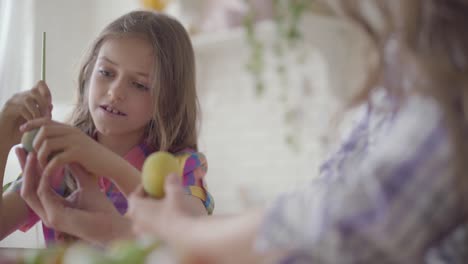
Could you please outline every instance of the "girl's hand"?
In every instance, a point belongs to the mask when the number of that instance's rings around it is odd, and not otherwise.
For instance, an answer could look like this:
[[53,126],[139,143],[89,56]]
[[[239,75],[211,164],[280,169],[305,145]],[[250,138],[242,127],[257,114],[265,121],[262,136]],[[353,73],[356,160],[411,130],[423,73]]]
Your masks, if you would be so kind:
[[29,121],[20,127],[21,131],[25,132],[36,128],[40,128],[33,142],[33,149],[37,154],[37,158],[40,166],[43,170],[43,175],[50,175],[66,164],[74,163],[78,163],[83,166],[86,170],[95,175],[102,175],[106,163],[104,159],[113,153],[100,145],[87,135],[77,128],[45,118],[40,118]]
[[[50,177],[42,175],[42,171],[38,163],[35,153],[28,154],[25,162],[23,174],[24,180],[21,195],[30,208],[41,218],[45,225],[58,231],[67,233],[93,243],[102,244],[117,238],[129,237],[131,233],[131,225],[129,221],[119,214],[113,205],[100,190],[95,177],[89,174],[78,165],[73,163],[69,167],[78,184],[78,189],[65,199],[55,192],[50,185]],[[22,160],[25,156],[20,153],[19,159]],[[20,149],[17,153],[24,151]]]
[[47,85],[44,81],[40,81],[30,90],[18,93],[12,96],[3,106],[0,113],[0,125],[2,128],[2,132],[8,133],[6,137],[10,140],[12,145],[18,144],[21,138],[21,134],[19,128],[21,125],[30,120],[41,117],[51,117],[52,105],[51,93]]
[[37,153],[39,164],[44,170],[44,174],[48,175],[52,174],[66,164],[77,163],[90,173],[95,175],[109,177],[117,186],[122,193],[126,196],[130,194],[140,182],[140,172],[127,161],[118,155],[97,142],[77,128],[45,118],[40,118],[29,121],[20,127],[21,131],[23,132],[37,128],[40,128],[33,142],[33,149]]

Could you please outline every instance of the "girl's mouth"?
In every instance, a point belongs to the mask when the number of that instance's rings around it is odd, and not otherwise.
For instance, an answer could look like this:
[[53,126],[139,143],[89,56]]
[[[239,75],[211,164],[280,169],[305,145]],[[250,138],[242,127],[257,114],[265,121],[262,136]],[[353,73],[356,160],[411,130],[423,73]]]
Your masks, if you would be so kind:
[[100,105],[100,108],[109,113],[115,115],[122,116],[126,116],[126,114],[120,111],[115,108],[111,107],[113,106],[106,105],[102,105],[101,107]]

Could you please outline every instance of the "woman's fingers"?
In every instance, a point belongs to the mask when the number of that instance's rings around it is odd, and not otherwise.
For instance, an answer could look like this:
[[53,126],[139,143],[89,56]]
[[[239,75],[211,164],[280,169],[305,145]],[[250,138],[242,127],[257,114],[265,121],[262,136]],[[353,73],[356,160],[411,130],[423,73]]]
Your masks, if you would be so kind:
[[185,195],[183,190],[181,181],[180,176],[175,173],[170,173],[166,178],[165,183],[165,187],[164,185],[166,195],[168,200],[175,201],[176,201],[180,200],[183,195]]
[[16,147],[15,149],[15,153],[17,157],[20,164],[21,169],[24,170],[26,162],[27,157],[27,153],[26,150],[21,147]]
[[37,161],[34,153],[30,153],[27,157],[23,172],[23,183],[20,194],[23,199],[29,206],[41,219],[46,220],[46,215],[44,210],[37,195],[37,189],[40,175],[38,174],[37,165]]
[[62,224],[64,223],[67,216],[64,212],[65,208],[69,204],[64,198],[57,194],[50,184],[50,176],[44,175],[39,182],[37,193],[38,198],[41,204],[49,226],[59,230],[63,229],[62,228]]
[[147,196],[147,194],[144,189],[143,185],[140,184],[134,191],[133,193],[132,191],[132,195],[136,197],[140,197],[143,198]]
[[130,194],[128,198],[129,207],[127,212],[128,216],[133,217],[131,218],[136,218],[138,213],[141,212],[140,207],[140,206],[145,199],[146,194],[144,190],[142,184],[135,189],[135,191]]
[[151,233],[154,227],[155,223],[154,215],[158,212],[162,210],[163,203],[162,201],[158,201],[154,199],[148,198],[143,198],[132,196],[129,200],[129,208],[127,212],[127,216],[131,218],[133,223],[134,223],[133,228],[136,233],[142,234],[142,230],[146,230],[146,234]]

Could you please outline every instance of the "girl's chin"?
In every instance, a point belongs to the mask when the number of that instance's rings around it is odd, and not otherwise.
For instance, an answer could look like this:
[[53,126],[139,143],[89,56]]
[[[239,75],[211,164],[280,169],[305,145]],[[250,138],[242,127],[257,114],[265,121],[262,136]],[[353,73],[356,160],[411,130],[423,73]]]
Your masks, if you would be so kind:
[[[126,130],[122,130],[122,128],[126,128],[121,125],[117,127],[101,126],[97,124],[96,125],[96,131],[100,136],[111,137],[127,137],[135,135],[139,133],[135,130],[136,131]],[[144,132],[144,131],[140,132],[143,136]]]
[[96,124],[96,131],[99,135],[106,136],[117,136],[126,134],[123,130],[122,132],[122,127],[116,127],[114,128],[109,125],[102,125]]

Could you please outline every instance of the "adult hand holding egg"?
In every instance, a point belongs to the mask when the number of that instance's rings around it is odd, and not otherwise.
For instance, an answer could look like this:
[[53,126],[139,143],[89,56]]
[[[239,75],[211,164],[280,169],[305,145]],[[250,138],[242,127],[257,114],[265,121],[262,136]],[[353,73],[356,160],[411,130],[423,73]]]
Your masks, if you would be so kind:
[[[178,157],[166,152],[156,152],[148,157],[145,161],[142,171],[142,184],[129,198],[129,210],[127,213],[132,219],[134,223],[134,227],[138,227],[136,231],[137,234],[145,236],[152,233],[160,234],[159,238],[164,238],[164,233],[168,230],[165,230],[168,226],[166,222],[170,219],[184,219],[184,216],[191,214],[189,207],[185,201],[187,196],[184,191],[182,185],[182,173],[184,168],[186,157]],[[146,212],[156,212],[160,217],[148,219]]]
[[153,197],[157,199],[163,198],[165,194],[164,189],[164,184],[166,177],[170,174],[174,173],[180,178],[182,174],[184,169],[185,162],[185,158],[179,159],[173,155],[167,152],[156,152],[148,157],[145,161],[142,171],[142,181],[143,187],[146,192]]

